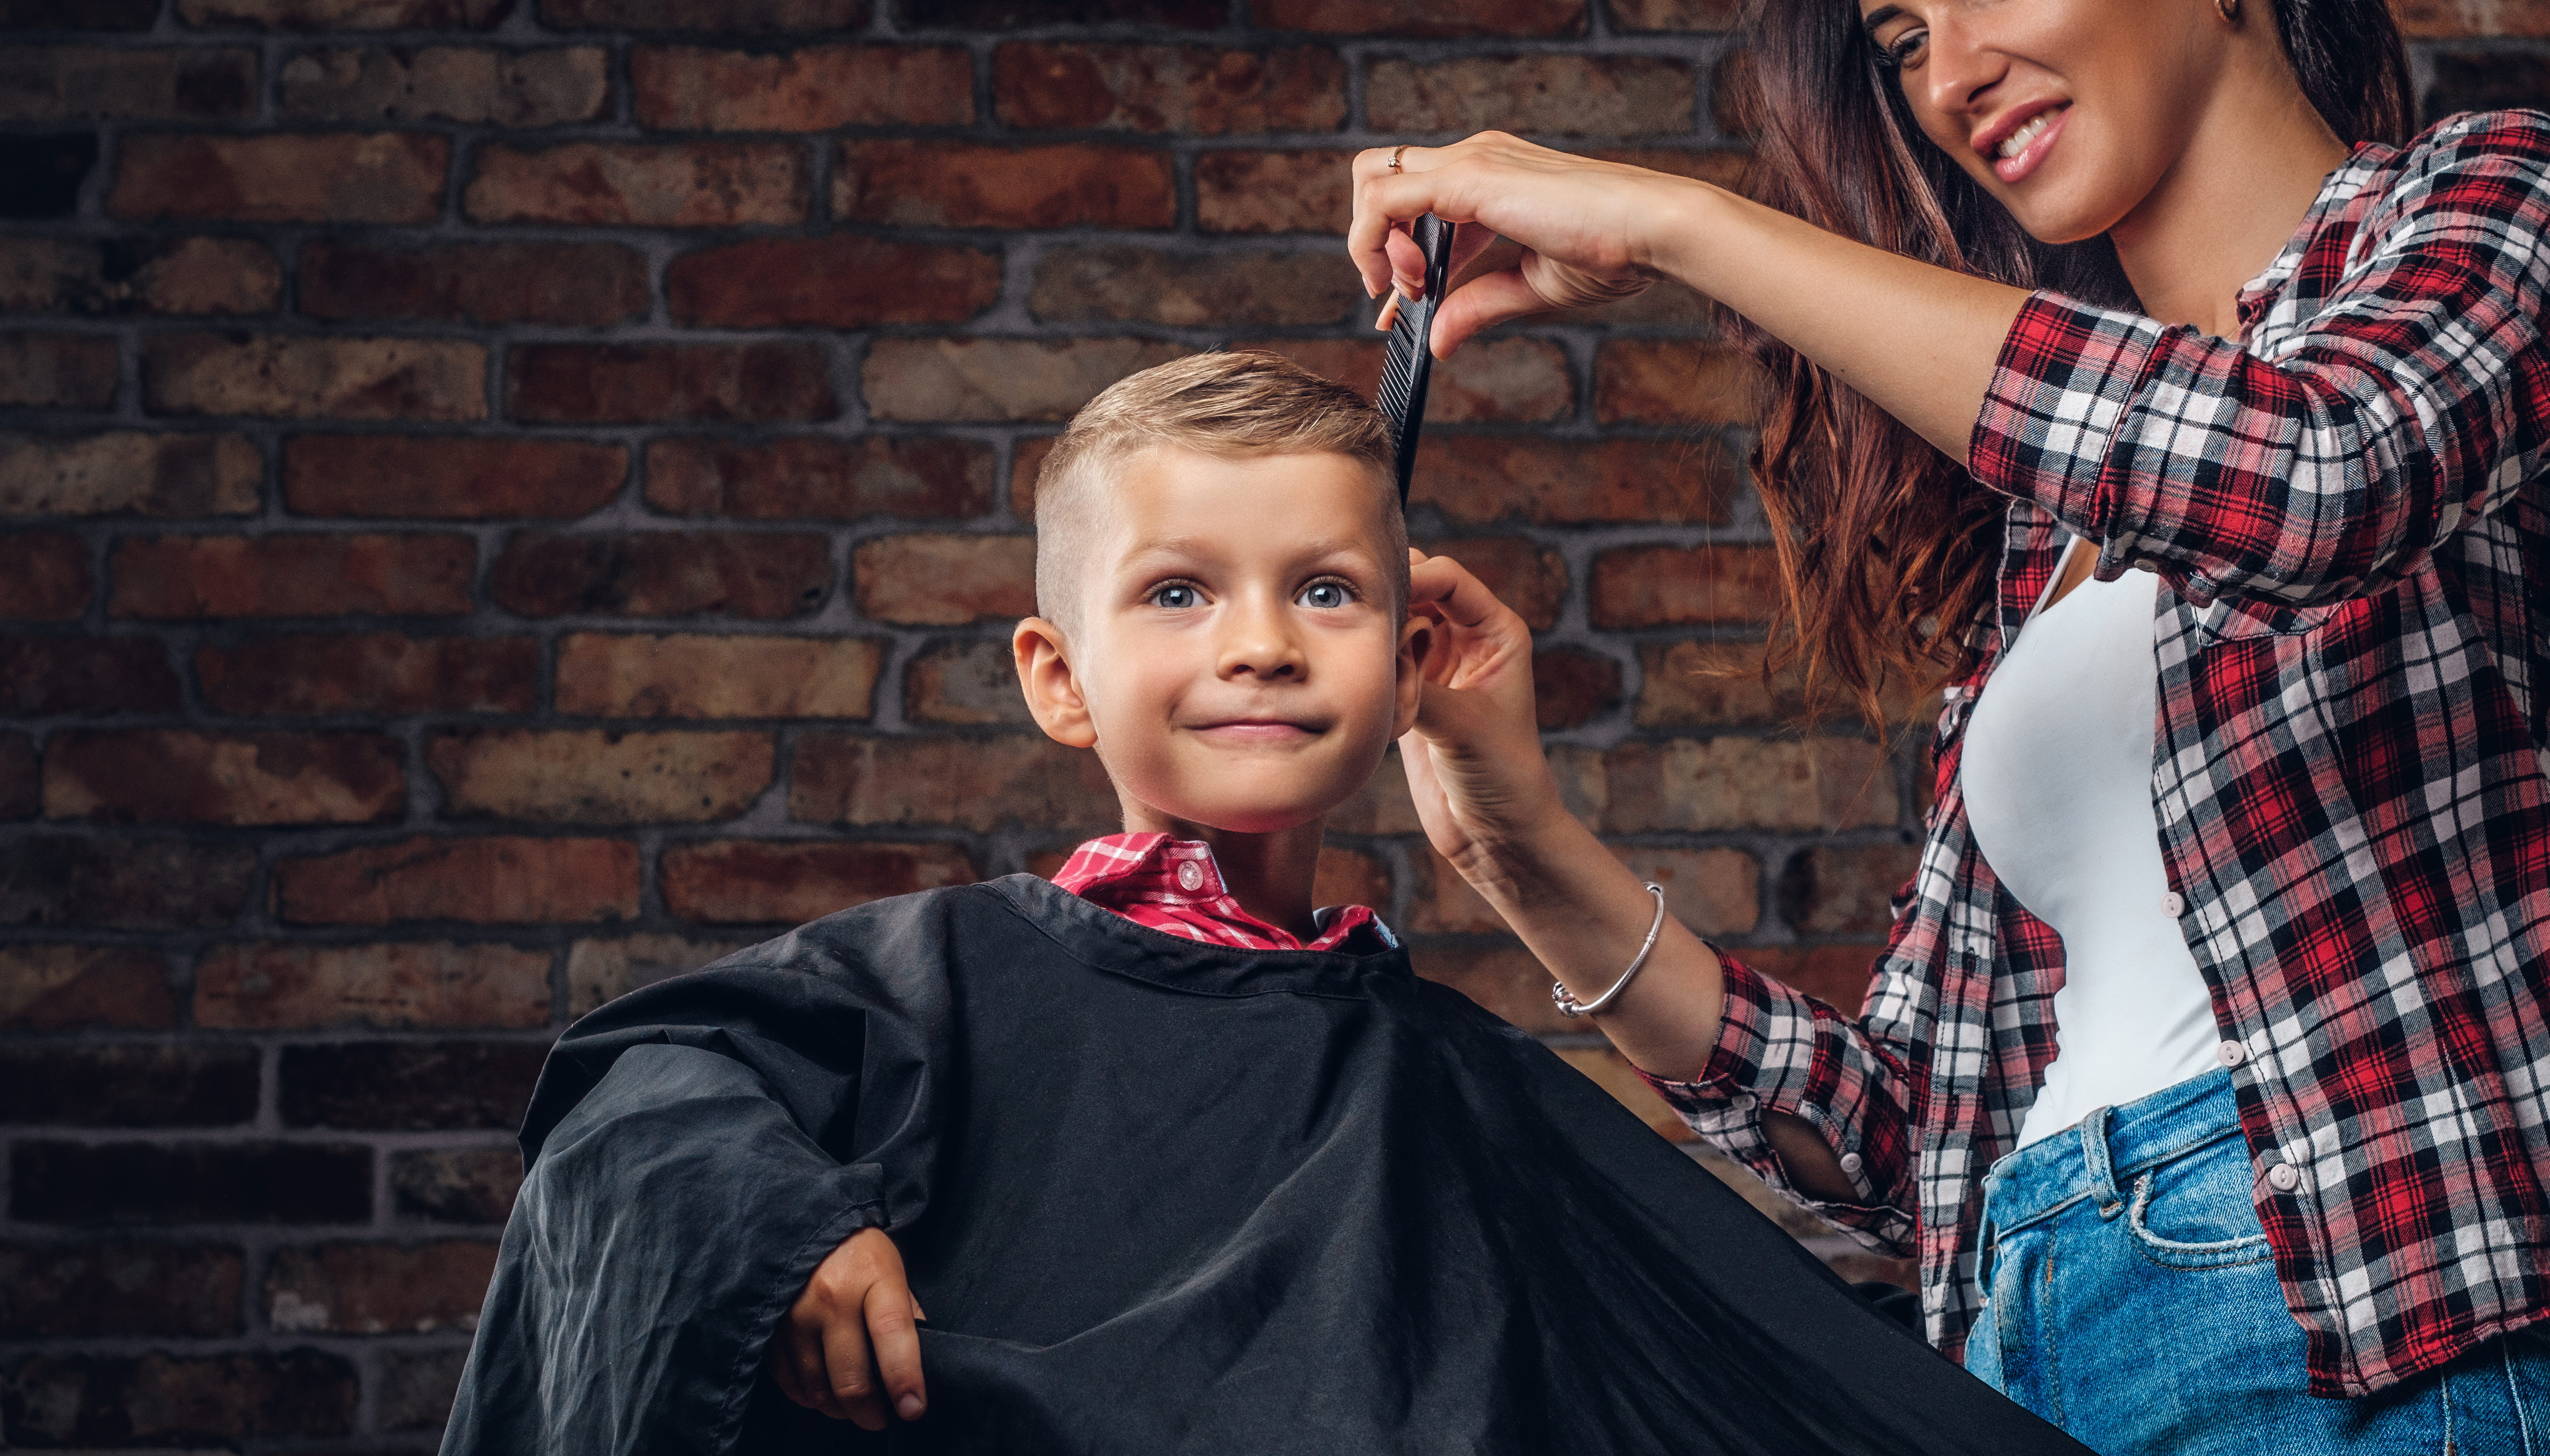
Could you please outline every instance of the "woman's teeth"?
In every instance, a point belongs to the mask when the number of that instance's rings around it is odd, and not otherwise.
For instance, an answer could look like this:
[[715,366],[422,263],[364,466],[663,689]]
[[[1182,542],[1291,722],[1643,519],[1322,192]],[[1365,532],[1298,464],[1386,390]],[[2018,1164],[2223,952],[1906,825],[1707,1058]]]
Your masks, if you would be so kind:
[[2020,127],[2002,142],[1997,154],[2003,159],[2015,157],[2049,127],[2057,112],[2050,110],[2038,114]]

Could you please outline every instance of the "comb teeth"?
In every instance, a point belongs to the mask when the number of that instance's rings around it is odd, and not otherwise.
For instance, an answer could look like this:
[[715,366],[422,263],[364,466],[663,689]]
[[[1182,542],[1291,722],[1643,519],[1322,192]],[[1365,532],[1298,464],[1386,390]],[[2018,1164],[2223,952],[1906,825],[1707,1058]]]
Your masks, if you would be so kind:
[[1410,492],[1430,374],[1430,331],[1434,312],[1445,286],[1453,227],[1429,215],[1418,219],[1411,232],[1426,259],[1424,297],[1412,302],[1402,298],[1394,319],[1375,404],[1389,424],[1394,440],[1396,482],[1403,507]]

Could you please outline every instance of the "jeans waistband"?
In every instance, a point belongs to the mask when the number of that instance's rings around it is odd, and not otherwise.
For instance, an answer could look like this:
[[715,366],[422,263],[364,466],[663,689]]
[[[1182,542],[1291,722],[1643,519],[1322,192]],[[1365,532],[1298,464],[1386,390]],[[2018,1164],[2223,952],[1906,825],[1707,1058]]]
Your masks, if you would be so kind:
[[2084,1199],[2095,1199],[2103,1206],[2121,1202],[2135,1174],[2241,1131],[2229,1070],[2217,1068],[2128,1104],[2095,1110],[2078,1124],[2015,1151],[1999,1160],[1986,1175],[1987,1216],[1996,1233],[2006,1233],[2050,1215]]

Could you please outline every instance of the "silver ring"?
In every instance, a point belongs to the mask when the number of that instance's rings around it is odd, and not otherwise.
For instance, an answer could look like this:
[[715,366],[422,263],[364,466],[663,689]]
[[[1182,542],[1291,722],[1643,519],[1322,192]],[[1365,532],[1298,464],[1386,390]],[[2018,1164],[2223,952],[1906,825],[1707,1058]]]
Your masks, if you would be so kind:
[[1410,144],[1402,144],[1394,148],[1388,163],[1389,169],[1395,172],[1403,171],[1402,158]]

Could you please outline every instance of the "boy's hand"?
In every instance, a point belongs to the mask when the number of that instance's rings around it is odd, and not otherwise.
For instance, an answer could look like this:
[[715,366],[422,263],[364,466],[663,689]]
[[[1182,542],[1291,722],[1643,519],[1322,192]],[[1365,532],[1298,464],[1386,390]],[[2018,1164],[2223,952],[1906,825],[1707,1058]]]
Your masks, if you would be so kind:
[[851,1236],[827,1256],[775,1330],[766,1354],[774,1380],[790,1401],[836,1419],[847,1419],[872,1432],[887,1426],[889,1406],[902,1420],[918,1419],[927,1406],[915,1320],[924,1316],[908,1286],[899,1251],[888,1234],[870,1227]]

